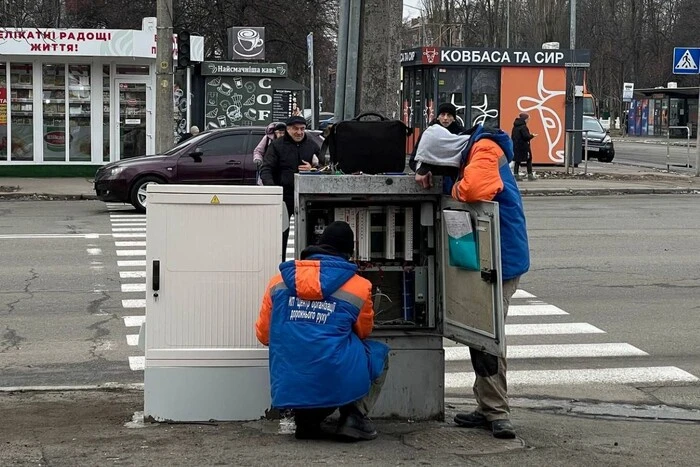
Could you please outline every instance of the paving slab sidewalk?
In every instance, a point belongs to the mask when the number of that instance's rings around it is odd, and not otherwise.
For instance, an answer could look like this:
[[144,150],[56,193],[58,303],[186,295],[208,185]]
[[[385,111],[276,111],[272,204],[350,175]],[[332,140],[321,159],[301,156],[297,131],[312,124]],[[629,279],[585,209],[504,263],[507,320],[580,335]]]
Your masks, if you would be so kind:
[[[457,428],[452,422],[404,422],[378,421],[379,439],[370,442],[348,443],[335,440],[298,441],[291,435],[279,435],[277,421],[194,424],[130,424],[135,412],[142,410],[143,393],[139,391],[74,391],[70,392],[20,392],[0,394],[0,412],[4,415],[0,428],[0,465],[102,466],[107,465],[149,466],[154,465],[190,466],[214,465],[267,466],[349,465],[402,466],[426,465],[431,466],[469,465],[490,466],[571,466],[609,465],[622,466],[695,465],[700,455],[700,424],[694,423],[641,421],[560,415],[547,410],[515,409],[512,416],[520,437],[513,440],[496,440],[486,430]],[[448,420],[458,411],[469,410],[469,406],[449,405]]]

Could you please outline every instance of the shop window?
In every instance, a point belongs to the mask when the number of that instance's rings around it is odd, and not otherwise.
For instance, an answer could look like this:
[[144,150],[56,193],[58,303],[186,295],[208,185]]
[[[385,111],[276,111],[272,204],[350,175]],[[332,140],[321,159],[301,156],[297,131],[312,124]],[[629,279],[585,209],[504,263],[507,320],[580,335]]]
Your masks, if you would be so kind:
[[463,125],[465,125],[465,104],[464,100],[465,84],[465,78],[466,74],[464,69],[454,69],[440,68],[438,71],[438,106],[443,103],[450,103],[454,104],[457,110],[457,119]]
[[7,74],[6,76],[7,69],[5,63],[0,62],[0,162],[7,160],[8,141],[7,122],[7,108],[8,110],[7,99],[8,95],[7,90]]
[[33,136],[33,91],[32,64],[11,63],[10,68],[10,112],[11,118],[10,153],[10,159],[14,161],[28,161],[33,160],[33,149],[34,145]]
[[116,73],[122,75],[149,75],[149,65],[117,65]]
[[68,65],[68,93],[69,115],[69,135],[67,143],[69,148],[69,161],[91,161],[91,98],[90,65]]
[[111,88],[110,85],[110,65],[104,65],[103,68],[102,94],[103,118],[103,162],[110,162],[110,108],[111,110],[110,101]]
[[43,82],[42,95],[43,117],[43,152],[45,161],[66,161],[66,145],[67,141],[66,132],[66,77],[64,64],[44,64],[42,68],[42,78]]
[[498,128],[500,125],[500,68],[485,68],[483,69],[472,69],[471,82],[470,123],[466,126],[471,126],[477,124],[481,124],[489,128]]

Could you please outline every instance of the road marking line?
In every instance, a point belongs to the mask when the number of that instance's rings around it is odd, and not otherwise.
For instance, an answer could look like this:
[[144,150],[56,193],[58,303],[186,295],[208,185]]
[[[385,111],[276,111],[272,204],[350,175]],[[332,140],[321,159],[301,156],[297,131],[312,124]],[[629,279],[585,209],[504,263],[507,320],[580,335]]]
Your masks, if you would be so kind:
[[[598,344],[565,344],[543,345],[514,345],[507,348],[508,359],[560,358],[579,358],[620,357],[649,356],[647,353],[627,343],[602,343]],[[464,346],[456,347],[445,347],[445,361],[463,361],[470,360],[470,355],[469,348]]]
[[146,228],[137,228],[133,227],[121,228],[117,228],[113,227],[112,230],[114,232],[146,232]]
[[120,278],[124,279],[137,278],[145,278],[146,276],[146,271],[120,271],[119,274],[120,274]]
[[126,300],[122,300],[122,306],[125,308],[145,308],[146,304],[146,300],[144,299],[124,299]]
[[146,254],[146,250],[116,250],[117,257],[118,256],[145,256]]
[[[647,384],[681,382],[695,382],[700,381],[696,376],[676,367],[668,366],[664,367],[643,367],[621,368],[588,369],[536,370],[508,371],[508,386],[539,385],[566,385],[589,384]],[[464,388],[471,388],[474,380],[474,374],[470,372],[462,372],[458,373],[446,373],[445,378],[445,387],[449,389]]]
[[535,298],[535,296],[523,290],[519,289],[518,288],[512,298],[522,299],[523,298]]
[[548,335],[553,334],[577,334],[600,333],[606,332],[588,323],[545,323],[543,324],[505,324],[506,336]]
[[110,214],[110,218],[115,219],[123,218],[136,219],[146,219],[146,215],[144,214]]
[[125,260],[121,261],[117,261],[118,268],[119,267],[145,267],[146,265],[146,261],[144,260]]
[[145,357],[143,356],[135,356],[137,357],[130,356],[129,359],[129,365],[131,369],[131,370],[136,371],[144,370],[145,366]]
[[132,234],[124,233],[115,233],[111,235],[115,238],[143,238],[147,237],[145,233],[130,233]]
[[144,222],[122,222],[124,223],[112,221],[112,227],[146,227],[146,223]]
[[126,327],[140,327],[145,321],[146,317],[144,316],[124,316],[123,319]]
[[144,241],[116,241],[115,244],[116,247],[144,247],[146,246],[146,242]]
[[564,315],[568,315],[568,313],[561,309],[553,305],[545,304],[529,304],[527,305],[511,305],[508,309],[508,316],[543,316]]
[[138,345],[138,341],[139,335],[137,334],[128,334],[130,335],[126,335],[127,343],[127,345],[132,346],[136,346]]
[[3,239],[90,239],[99,238],[99,236],[110,236],[113,234],[96,234],[91,234],[4,234],[0,235],[0,240]]
[[126,284],[121,284],[121,291],[126,293],[131,292],[145,292],[146,290],[146,284],[144,283],[128,283]]
[[87,252],[89,255],[100,255],[102,254],[102,250],[99,248],[89,248],[88,247]]

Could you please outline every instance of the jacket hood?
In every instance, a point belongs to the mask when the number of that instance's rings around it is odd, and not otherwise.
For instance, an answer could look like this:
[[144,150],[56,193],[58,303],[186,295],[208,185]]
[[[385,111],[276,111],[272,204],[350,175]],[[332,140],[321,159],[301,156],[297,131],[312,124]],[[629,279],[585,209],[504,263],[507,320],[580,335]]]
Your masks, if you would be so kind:
[[335,292],[346,282],[355,275],[357,269],[356,265],[345,260],[324,246],[308,247],[301,255],[305,259],[284,262],[279,267],[283,281],[290,291],[298,297],[307,300],[320,300],[326,298]]
[[521,126],[526,125],[526,121],[523,119],[519,117],[517,117],[514,121],[514,126]]
[[265,134],[270,137],[274,134],[275,126],[276,128],[276,123],[273,122],[268,125],[265,130]]

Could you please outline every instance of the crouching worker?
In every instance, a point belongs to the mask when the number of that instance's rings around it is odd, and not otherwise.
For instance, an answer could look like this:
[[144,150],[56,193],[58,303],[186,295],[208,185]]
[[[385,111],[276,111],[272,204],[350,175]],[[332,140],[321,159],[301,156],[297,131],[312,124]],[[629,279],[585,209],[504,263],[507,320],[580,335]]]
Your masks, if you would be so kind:
[[373,329],[374,316],[370,282],[356,274],[357,266],[349,261],[354,249],[354,234],[346,222],[333,222],[324,230],[318,245],[309,247],[301,253],[301,260],[284,262],[280,266],[280,273],[272,278],[265,293],[256,326],[256,336],[261,343],[269,346],[271,394],[273,407],[292,410],[295,417],[297,439],[318,439],[326,436],[320,424],[338,408],[340,413],[336,434],[359,441],[377,438],[377,430],[368,415],[377,399],[388,368],[388,346],[367,339]]

